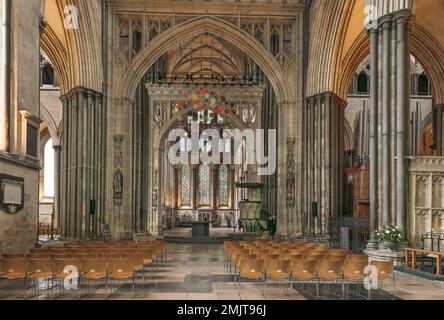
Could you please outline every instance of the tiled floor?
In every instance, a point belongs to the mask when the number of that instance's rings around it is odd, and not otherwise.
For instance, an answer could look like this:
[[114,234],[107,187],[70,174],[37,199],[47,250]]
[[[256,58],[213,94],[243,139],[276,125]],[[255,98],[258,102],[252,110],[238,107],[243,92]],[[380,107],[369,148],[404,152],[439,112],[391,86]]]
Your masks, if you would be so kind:
[[[148,274],[147,286],[142,279],[137,281],[134,292],[130,284],[120,286],[114,294],[104,286],[89,289],[88,294],[85,290],[61,293],[56,288],[49,297],[44,292],[39,296],[34,295],[34,289],[29,289],[27,293],[27,299],[86,299],[111,299],[126,300],[131,299],[146,300],[297,300],[314,299],[314,286],[300,286],[291,289],[288,285],[268,285],[266,289],[262,284],[242,283],[240,287],[229,273],[222,260],[221,245],[202,245],[168,244],[168,259],[158,268],[158,272],[154,274]],[[401,299],[444,299],[444,284],[427,280],[410,275],[397,273],[396,296]],[[0,281],[0,299],[24,299],[23,283]],[[375,290],[372,295],[373,299],[393,299],[393,282],[389,280],[382,284],[382,290]],[[342,288],[338,287],[334,293],[329,287],[320,286],[321,299],[341,299],[339,295]],[[351,299],[365,299],[366,291],[360,290],[361,297],[356,295],[356,287],[349,290]]]

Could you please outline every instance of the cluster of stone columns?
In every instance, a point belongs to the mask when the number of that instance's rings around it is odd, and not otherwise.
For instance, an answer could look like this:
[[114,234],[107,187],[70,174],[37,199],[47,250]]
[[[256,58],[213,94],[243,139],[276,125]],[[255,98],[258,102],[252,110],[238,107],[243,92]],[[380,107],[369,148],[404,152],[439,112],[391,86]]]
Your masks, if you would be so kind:
[[305,234],[320,235],[327,235],[330,217],[339,217],[342,206],[342,171],[344,159],[344,111],[347,103],[330,91],[307,99],[307,107],[305,121],[305,133],[304,168],[303,173],[304,177],[304,199],[303,203]]
[[407,216],[408,184],[407,176],[409,149],[409,141],[410,71],[410,36],[411,14],[410,10],[401,10],[383,16],[369,26],[371,63],[370,122],[370,229],[373,239],[375,229],[380,225],[397,225],[406,237]]
[[11,24],[10,20],[11,16],[11,5],[10,0],[0,0],[0,7],[1,12],[0,19],[0,88],[0,150],[9,152],[10,136],[10,93],[11,95],[10,86],[11,61],[10,57],[11,37],[10,32]]
[[105,177],[106,115],[102,102],[102,95],[98,92],[80,87],[76,87],[61,97],[63,112],[63,124],[61,162],[60,215],[60,227],[62,235],[67,238],[90,239],[98,237],[101,224],[105,222]]
[[433,126],[434,146],[436,151],[436,155],[439,156],[444,156],[444,104],[439,104],[434,106],[433,107]]

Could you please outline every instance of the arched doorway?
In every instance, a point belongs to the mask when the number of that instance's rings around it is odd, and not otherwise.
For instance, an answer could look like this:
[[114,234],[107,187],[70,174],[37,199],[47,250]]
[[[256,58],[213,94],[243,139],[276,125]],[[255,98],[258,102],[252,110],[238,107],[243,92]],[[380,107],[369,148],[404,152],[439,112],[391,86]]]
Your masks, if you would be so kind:
[[[255,39],[246,33],[240,32],[227,22],[217,18],[201,17],[189,21],[163,33],[152,41],[149,46],[137,53],[125,71],[119,92],[120,97],[117,101],[116,110],[135,108],[137,114],[146,114],[150,119],[149,125],[143,124],[130,113],[125,113],[121,119],[117,118],[113,130],[113,134],[122,138],[121,146],[132,159],[131,177],[125,180],[125,189],[134,190],[137,185],[144,185],[140,194],[132,197],[129,206],[134,213],[131,218],[125,217],[124,225],[126,229],[140,231],[148,225],[149,233],[160,234],[167,223],[166,217],[171,215],[160,213],[168,209],[163,202],[165,193],[159,185],[162,181],[164,144],[161,138],[163,129],[170,125],[169,121],[175,117],[173,110],[177,105],[177,98],[172,98],[162,101],[154,91],[160,91],[163,96],[172,95],[167,91],[175,91],[175,95],[201,87],[208,87],[220,95],[225,93],[229,102],[231,93],[231,100],[238,108],[240,121],[244,125],[248,124],[250,112],[254,112],[257,120],[265,118],[264,128],[276,128],[278,122],[283,123],[279,131],[284,138],[287,130],[285,112],[277,112],[278,106],[286,107],[289,100],[294,102],[281,68],[273,55],[269,52]],[[286,158],[281,155],[277,173],[271,179],[274,188],[285,188],[285,184],[277,184],[277,179],[285,180]],[[242,92],[253,92],[262,86],[262,92],[254,98],[241,97]],[[190,49],[191,54],[184,48],[198,39],[205,39],[200,47]],[[151,146],[150,150],[144,154],[142,131],[149,136],[146,144]],[[268,201],[274,212],[278,212],[277,205],[278,201],[276,197]],[[204,51],[216,52],[223,58],[214,58],[218,55],[201,57]],[[125,134],[115,134],[132,127],[133,133],[128,139]],[[134,144],[142,145],[142,150],[134,151]],[[192,62],[196,60],[204,63],[197,68]],[[150,168],[146,173],[139,170],[143,165]],[[285,154],[286,143],[278,152]],[[156,126],[160,131],[153,136],[153,130]],[[265,113],[261,112],[262,105],[267,109]],[[248,106],[253,99],[255,106]],[[124,40],[129,36],[124,32]],[[228,51],[231,59],[226,59]],[[222,46],[217,48],[215,44]]]

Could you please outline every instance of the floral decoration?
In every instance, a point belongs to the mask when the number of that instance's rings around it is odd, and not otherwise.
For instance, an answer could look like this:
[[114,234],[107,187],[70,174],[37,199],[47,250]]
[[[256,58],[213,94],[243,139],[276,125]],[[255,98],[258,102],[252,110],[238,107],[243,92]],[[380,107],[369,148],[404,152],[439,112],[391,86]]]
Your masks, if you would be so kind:
[[183,92],[182,94],[183,100],[179,101],[178,106],[180,110],[184,110],[190,108],[196,111],[200,111],[206,109],[211,109],[220,115],[231,113],[235,114],[236,111],[233,105],[230,106],[227,102],[225,97],[217,94],[207,88],[201,88],[195,92]]
[[394,226],[387,225],[381,227],[376,230],[376,236],[379,241],[388,241],[401,242],[402,240],[402,233],[399,229],[398,227]]

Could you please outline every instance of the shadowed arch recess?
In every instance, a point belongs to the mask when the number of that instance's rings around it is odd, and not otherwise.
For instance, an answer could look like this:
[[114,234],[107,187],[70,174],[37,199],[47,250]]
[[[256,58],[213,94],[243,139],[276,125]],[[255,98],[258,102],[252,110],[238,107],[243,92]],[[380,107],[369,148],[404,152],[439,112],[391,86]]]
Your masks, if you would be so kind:
[[193,19],[168,30],[160,35],[147,47],[136,56],[128,68],[126,72],[119,91],[119,96],[132,100],[135,92],[140,80],[145,74],[150,66],[156,62],[165,52],[180,41],[185,41],[198,35],[208,33],[222,38],[236,46],[255,61],[269,79],[275,91],[277,99],[279,103],[291,101],[295,100],[291,92],[288,87],[287,82],[280,66],[272,54],[266,51],[258,41],[245,32],[235,28],[229,23],[218,18],[205,16]]

